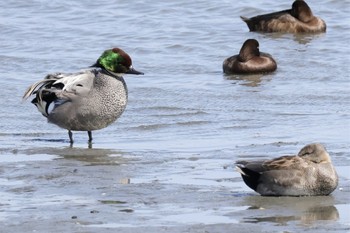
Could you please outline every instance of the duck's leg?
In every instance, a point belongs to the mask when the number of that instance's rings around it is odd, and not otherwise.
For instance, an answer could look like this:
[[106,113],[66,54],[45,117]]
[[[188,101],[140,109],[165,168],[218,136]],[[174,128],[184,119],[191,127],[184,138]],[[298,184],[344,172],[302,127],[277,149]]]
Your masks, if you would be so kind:
[[68,133],[71,145],[73,143],[73,139],[72,135],[73,135],[71,131],[72,130],[68,130]]
[[92,142],[92,132],[91,131],[87,131],[88,133],[89,140],[87,141]]

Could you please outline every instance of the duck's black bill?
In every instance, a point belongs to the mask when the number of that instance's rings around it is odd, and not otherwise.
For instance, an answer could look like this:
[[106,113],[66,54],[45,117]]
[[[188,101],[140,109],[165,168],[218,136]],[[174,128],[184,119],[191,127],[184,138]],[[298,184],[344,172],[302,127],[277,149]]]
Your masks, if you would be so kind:
[[130,67],[130,69],[124,73],[128,74],[143,75],[145,74],[142,72],[140,72],[136,70],[132,67]]
[[89,67],[95,67],[102,68],[101,64],[100,66],[98,62],[95,63]]

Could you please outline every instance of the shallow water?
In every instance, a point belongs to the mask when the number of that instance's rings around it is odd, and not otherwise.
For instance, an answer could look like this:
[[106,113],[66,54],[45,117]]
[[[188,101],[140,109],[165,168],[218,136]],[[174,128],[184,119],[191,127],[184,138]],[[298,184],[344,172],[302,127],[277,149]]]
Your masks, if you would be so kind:
[[[350,37],[348,1],[322,1],[309,3],[315,14],[321,16],[327,23],[327,33],[316,35],[300,35],[250,33],[238,15],[250,16],[290,7],[290,3],[256,1],[248,2],[216,1],[167,1],[163,2],[141,1],[102,1],[91,3],[43,0],[39,1],[8,1],[0,4],[1,53],[0,103],[2,108],[0,115],[0,212],[1,232],[20,232],[24,230],[40,232],[119,232],[153,232],[157,230],[176,232],[223,232],[227,231],[310,232],[348,232],[350,228],[350,197],[349,153],[350,141],[349,48],[346,44]],[[90,66],[104,49],[119,46],[131,55],[135,69],[145,72],[144,76],[125,76],[129,91],[129,101],[126,111],[116,123],[103,130],[93,132],[94,141],[90,149],[84,132],[74,132],[75,144],[69,147],[67,132],[47,122],[29,102],[21,103],[22,96],[27,86],[52,72],[71,72]],[[267,158],[297,153],[301,147],[312,142],[321,142],[326,146],[341,178],[338,189],[329,197],[287,198],[260,197],[245,185],[233,167],[233,161],[240,159]],[[222,74],[222,63],[225,58],[237,53],[246,38],[256,38],[260,43],[260,51],[271,53],[278,63],[278,70],[270,75],[228,76]]]

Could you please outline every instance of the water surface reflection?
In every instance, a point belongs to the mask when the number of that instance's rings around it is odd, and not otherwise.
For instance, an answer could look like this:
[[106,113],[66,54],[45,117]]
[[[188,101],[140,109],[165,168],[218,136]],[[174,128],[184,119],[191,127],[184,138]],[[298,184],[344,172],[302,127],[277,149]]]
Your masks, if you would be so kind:
[[267,75],[261,74],[251,74],[247,75],[225,75],[225,77],[228,81],[229,80],[241,81],[240,84],[241,85],[252,87],[256,87],[261,85],[263,80],[265,81],[269,80]]
[[270,197],[252,196],[248,196],[244,199],[244,203],[246,206],[249,202],[251,206],[247,209],[253,210],[257,212],[253,217],[249,217],[243,218],[243,222],[250,223],[269,222],[276,223],[276,225],[287,225],[288,222],[295,221],[300,224],[305,225],[312,225],[319,221],[337,221],[339,218],[339,214],[337,209],[334,204],[335,204],[333,196],[304,197]]

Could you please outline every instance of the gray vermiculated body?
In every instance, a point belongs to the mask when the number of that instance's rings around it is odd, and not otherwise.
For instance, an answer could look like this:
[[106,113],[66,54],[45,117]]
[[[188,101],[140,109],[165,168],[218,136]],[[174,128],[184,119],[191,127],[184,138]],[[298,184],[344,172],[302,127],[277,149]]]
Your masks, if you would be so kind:
[[[86,75],[91,76],[90,91],[84,96],[77,98],[75,98],[60,105],[56,105],[48,117],[48,121],[65,129],[80,131],[89,131],[101,129],[106,127],[115,121],[122,114],[126,107],[127,101],[127,88],[124,79],[121,77],[113,77],[99,71],[98,72],[86,71]],[[57,94],[60,99],[60,94],[65,95],[64,91]]]

